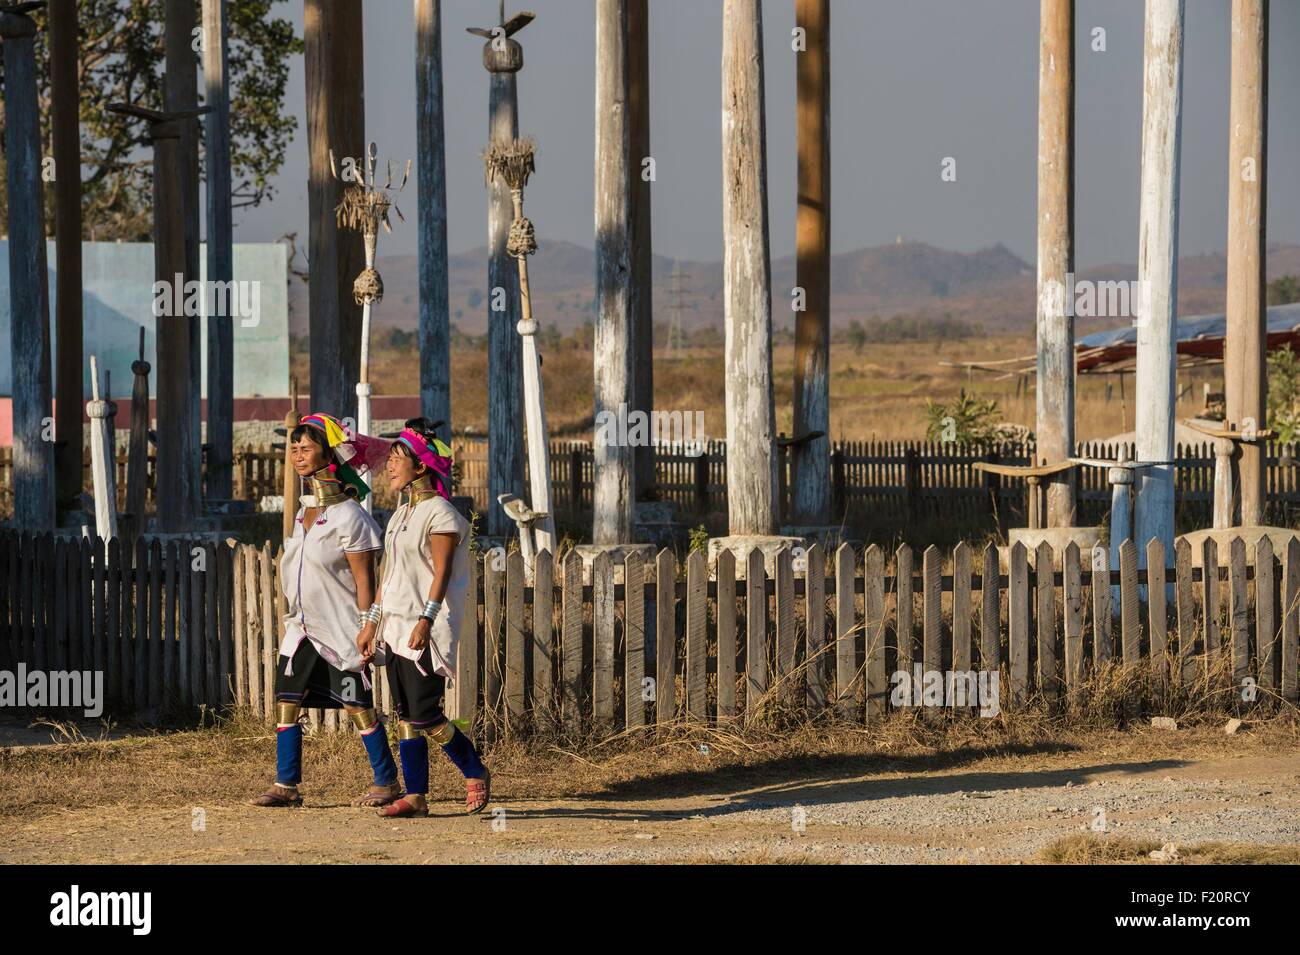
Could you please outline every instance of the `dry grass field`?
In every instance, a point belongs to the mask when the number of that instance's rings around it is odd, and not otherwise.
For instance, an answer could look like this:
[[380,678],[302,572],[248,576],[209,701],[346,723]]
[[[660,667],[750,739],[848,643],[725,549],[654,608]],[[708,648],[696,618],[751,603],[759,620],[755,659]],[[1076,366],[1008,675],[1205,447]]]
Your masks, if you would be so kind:
[[[905,440],[925,437],[925,401],[948,402],[962,389],[998,401],[1003,420],[1033,428],[1035,415],[1034,377],[972,372],[942,362],[990,363],[1033,355],[1033,335],[994,335],[963,339],[864,344],[859,351],[846,341],[832,344],[831,391],[831,437],[836,440]],[[703,411],[708,436],[725,437],[723,358],[721,345],[655,351],[655,408],[665,411]],[[592,427],[593,359],[591,351],[572,337],[542,349],[548,423],[553,438],[587,438]],[[1084,376],[1079,380],[1076,417],[1079,440],[1102,439],[1134,428],[1133,381],[1127,375],[1121,388],[1119,377]],[[452,356],[453,428],[481,433],[486,430],[488,358],[484,347],[457,347]],[[377,394],[415,394],[418,390],[418,357],[415,351],[376,347],[373,378]],[[778,429],[792,433],[793,344],[774,346],[773,370]],[[1179,376],[1184,393],[1178,411],[1181,417],[1197,413],[1202,406],[1202,383],[1221,391],[1216,371]],[[295,374],[305,381],[306,358],[300,353],[295,356]]]

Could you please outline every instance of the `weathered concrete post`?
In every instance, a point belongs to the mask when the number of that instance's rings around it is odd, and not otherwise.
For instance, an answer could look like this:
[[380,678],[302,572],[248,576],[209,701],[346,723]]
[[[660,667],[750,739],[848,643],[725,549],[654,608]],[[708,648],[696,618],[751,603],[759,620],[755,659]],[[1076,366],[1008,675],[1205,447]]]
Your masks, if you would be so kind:
[[734,535],[774,535],[778,525],[774,408],[771,375],[771,293],[767,207],[762,26],[759,0],[725,0],[723,8],[722,121],[726,415],[729,534]]
[[50,0],[48,7],[48,28],[50,91],[50,117],[55,175],[53,184],[56,267],[55,320],[57,351],[55,374],[55,468],[58,508],[75,508],[83,487],[82,457],[84,442],[82,410],[84,397],[81,256],[82,226],[80,161],[77,20],[75,0]]
[[[1037,174],[1037,325],[1036,464],[1057,464],[1074,454],[1074,324],[1072,303],[1066,301],[1073,265],[1074,37],[1074,0],[1040,0],[1040,33]],[[1046,477],[1047,527],[1074,526],[1076,471],[1071,469]]]
[[[1227,265],[1227,328],[1224,363],[1227,420],[1244,436],[1237,449],[1240,525],[1251,526],[1264,524],[1265,482],[1264,456],[1266,441],[1252,439],[1252,433],[1266,428],[1267,404],[1265,281],[1267,113],[1267,44],[1268,0],[1233,0],[1231,18],[1230,112]],[[1233,507],[1230,499],[1226,506],[1230,514]]]
[[364,252],[360,240],[343,241],[334,216],[342,185],[331,173],[329,154],[353,158],[359,168],[364,151],[363,36],[362,6],[360,0],[304,0],[305,77],[309,160],[308,203],[309,207],[310,401],[312,407],[344,418],[356,415],[355,373],[360,361],[362,307],[353,299],[353,279],[364,267]]
[[[202,0],[203,49],[202,58],[205,86],[205,102],[211,109],[205,120],[206,224],[206,277],[210,288],[225,287],[233,280],[233,227],[232,220],[226,0]],[[207,441],[209,445],[206,486],[209,497],[222,500],[232,497],[233,463],[233,320],[228,307],[224,315],[209,307],[207,318]],[[207,296],[208,303],[221,300],[219,296]],[[232,295],[224,298],[228,306]]]
[[[518,273],[516,264],[507,249],[508,232],[514,216],[510,190],[500,178],[486,183],[489,195],[488,224],[488,337],[489,341],[488,422],[489,440],[488,501],[497,501],[502,494],[521,494],[523,486],[522,417],[519,412],[523,404],[522,369],[522,342],[517,332]],[[511,36],[532,21],[534,14],[523,12],[505,21],[503,0],[499,7],[499,25],[489,28],[467,28],[468,32],[488,39],[483,48],[483,63],[490,75],[489,102],[489,144],[503,146],[518,139],[516,74],[523,64],[522,46]],[[510,531],[510,519],[500,507],[488,507],[487,534],[502,537]]]
[[1147,0],[1145,25],[1143,126],[1141,166],[1139,260],[1138,267],[1141,306],[1138,317],[1136,367],[1136,454],[1139,461],[1153,462],[1136,475],[1135,531],[1140,563],[1145,561],[1145,543],[1154,537],[1161,540],[1168,554],[1173,553],[1174,519],[1174,490],[1172,461],[1176,390],[1174,329],[1176,308],[1184,0]]
[[595,423],[593,442],[593,543],[599,546],[632,542],[634,533],[634,454],[625,428],[601,426],[609,419],[624,421],[633,404],[633,352],[631,303],[632,249],[628,111],[627,0],[596,0],[595,159],[595,282],[596,314],[594,351]]
[[798,525],[827,525],[830,519],[829,437],[800,441],[815,431],[829,436],[831,159],[830,140],[830,0],[796,0],[796,24],[805,31],[805,47],[796,54],[797,112],[797,165],[796,282],[804,297],[803,310],[796,313],[793,408],[791,523]]
[[[47,258],[41,178],[41,136],[37,94],[38,78],[34,52],[35,23],[22,12],[0,11],[0,36],[3,40],[6,181],[7,187],[12,384],[13,446],[12,484],[14,509],[12,527],[36,534],[54,529],[54,432],[48,421],[52,411]],[[77,477],[80,481],[81,443],[76,446]],[[75,163],[64,175],[79,175]],[[75,409],[82,408],[79,394]]]
[[[630,310],[632,329],[632,408],[650,415],[654,404],[652,276],[653,247],[651,223],[651,180],[647,177],[645,162],[650,156],[649,37],[648,0],[627,0],[627,37],[629,158],[631,175],[630,214],[632,245],[631,301]],[[634,498],[644,500],[656,483],[655,448],[647,443],[634,447]]]
[[416,55],[417,169],[418,207],[420,402],[421,414],[430,420],[447,422],[438,432],[443,441],[451,441],[450,346],[446,190],[440,0],[415,0]]

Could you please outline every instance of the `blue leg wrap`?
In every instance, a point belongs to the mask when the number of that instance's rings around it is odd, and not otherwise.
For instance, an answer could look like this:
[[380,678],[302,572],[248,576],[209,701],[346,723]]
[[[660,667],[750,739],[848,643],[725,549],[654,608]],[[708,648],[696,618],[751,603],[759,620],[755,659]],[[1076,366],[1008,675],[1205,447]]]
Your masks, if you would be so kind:
[[277,772],[276,781],[283,785],[297,785],[301,781],[302,727],[298,723],[291,726],[277,728]]
[[442,745],[443,750],[465,778],[482,778],[485,773],[485,769],[473,744],[468,737],[454,726],[454,733],[452,739],[447,743]]
[[372,769],[375,786],[388,786],[397,782],[397,767],[392,755],[382,723],[377,725],[360,735],[366,750]]
[[422,736],[399,740],[399,749],[406,794],[428,794],[428,750],[427,739]]

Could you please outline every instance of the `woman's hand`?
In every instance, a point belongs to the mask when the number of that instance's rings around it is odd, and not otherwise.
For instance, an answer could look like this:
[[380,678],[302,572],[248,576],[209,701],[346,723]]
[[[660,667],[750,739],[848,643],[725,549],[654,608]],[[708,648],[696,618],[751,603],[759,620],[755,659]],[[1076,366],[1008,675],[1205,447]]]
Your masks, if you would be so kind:
[[409,642],[409,648],[417,652],[422,651],[427,643],[431,630],[431,623],[427,618],[421,617],[417,622],[410,635]]
[[363,663],[368,663],[373,659],[375,647],[376,625],[373,621],[366,621],[356,638],[356,644],[363,658]]

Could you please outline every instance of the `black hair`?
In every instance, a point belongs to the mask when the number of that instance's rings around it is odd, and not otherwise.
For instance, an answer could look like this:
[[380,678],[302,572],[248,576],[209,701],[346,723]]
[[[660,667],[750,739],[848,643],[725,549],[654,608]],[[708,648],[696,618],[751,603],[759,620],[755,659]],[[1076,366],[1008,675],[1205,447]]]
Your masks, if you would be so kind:
[[332,458],[331,450],[328,445],[326,437],[318,428],[307,424],[298,424],[290,434],[290,441],[298,441],[305,437],[309,438],[326,452],[327,457]]

